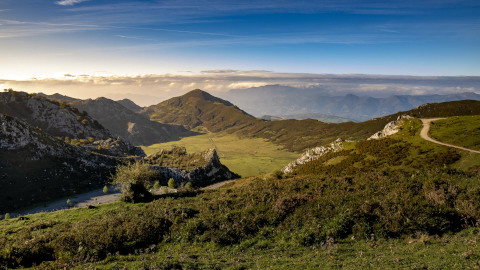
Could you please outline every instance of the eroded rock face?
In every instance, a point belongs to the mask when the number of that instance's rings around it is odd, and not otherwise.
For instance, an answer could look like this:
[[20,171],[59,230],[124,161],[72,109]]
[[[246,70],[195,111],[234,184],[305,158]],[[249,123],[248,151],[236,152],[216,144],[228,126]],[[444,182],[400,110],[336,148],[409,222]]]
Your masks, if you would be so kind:
[[[106,141],[111,140],[116,137],[95,120],[86,113],[71,107],[67,104],[49,100],[43,97],[22,92],[10,91],[0,93],[0,113],[1,113],[21,119],[30,125],[39,129],[49,135],[56,137],[80,140],[92,139],[95,141]],[[130,155],[140,152],[127,141],[122,141],[116,144],[117,149],[110,147],[109,155]],[[82,143],[81,146],[91,150],[89,144]]]
[[102,186],[108,181],[108,177],[114,170],[117,162],[116,158],[92,153],[83,148],[74,146],[49,135],[38,128],[31,126],[25,121],[9,116],[0,113],[0,212],[9,211],[60,198],[73,194],[88,191]]
[[289,163],[287,166],[282,169],[282,172],[287,173],[292,173],[297,166],[318,159],[324,155],[331,152],[335,152],[340,150],[343,149],[343,144],[344,140],[340,138],[333,142],[328,145],[324,146],[317,147],[307,150],[301,157],[294,161]]
[[114,137],[109,131],[105,129],[97,122],[89,116],[74,109],[66,105],[62,105],[57,102],[48,100],[42,97],[28,94],[23,92],[18,92],[13,91],[9,92],[0,93],[0,112],[23,120],[35,127],[39,127],[45,132],[53,136],[68,137],[78,139],[92,137],[97,140],[102,139],[106,139]]
[[384,129],[374,134],[366,140],[383,138],[394,134],[398,132],[403,124],[404,120],[413,118],[413,117],[406,115],[402,115],[397,118],[397,120],[389,122],[387,125],[385,125]]
[[177,183],[192,182],[193,185],[198,187],[210,185],[221,181],[239,178],[240,176],[232,172],[225,166],[221,163],[219,158],[215,149],[211,149],[199,154],[188,155],[185,149],[186,148],[179,148],[166,152],[163,150],[147,157],[146,160],[154,164],[154,160],[158,160],[159,155],[175,153],[179,156],[183,156],[187,155],[187,159],[183,159],[192,164],[198,164],[192,168],[188,168],[176,166],[164,166],[154,165],[151,167],[159,172],[161,182],[165,185],[170,178],[175,179]]

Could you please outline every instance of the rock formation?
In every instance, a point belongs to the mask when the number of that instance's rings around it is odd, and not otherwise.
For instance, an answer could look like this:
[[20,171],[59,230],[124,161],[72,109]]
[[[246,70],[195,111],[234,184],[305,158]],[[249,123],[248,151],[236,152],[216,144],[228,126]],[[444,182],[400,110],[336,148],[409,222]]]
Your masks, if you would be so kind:
[[403,125],[404,119],[409,119],[413,118],[413,117],[406,115],[401,115],[394,121],[389,122],[387,125],[385,125],[384,129],[374,134],[366,140],[383,138],[394,134],[398,132],[399,131],[401,126]]
[[170,150],[162,150],[145,158],[147,162],[151,163],[153,168],[159,172],[159,177],[162,184],[166,184],[169,179],[172,178],[178,183],[192,182],[193,185],[198,187],[205,186],[221,181],[226,180],[239,178],[240,176],[232,172],[225,166],[221,163],[219,158],[215,149],[211,149],[201,153],[189,155],[183,147],[177,147]]
[[287,173],[292,173],[297,166],[318,159],[324,155],[331,152],[335,152],[340,150],[343,149],[343,144],[344,140],[340,138],[338,138],[338,139],[328,145],[324,146],[317,147],[307,150],[301,157],[294,161],[289,163],[287,166],[282,169],[282,172]]

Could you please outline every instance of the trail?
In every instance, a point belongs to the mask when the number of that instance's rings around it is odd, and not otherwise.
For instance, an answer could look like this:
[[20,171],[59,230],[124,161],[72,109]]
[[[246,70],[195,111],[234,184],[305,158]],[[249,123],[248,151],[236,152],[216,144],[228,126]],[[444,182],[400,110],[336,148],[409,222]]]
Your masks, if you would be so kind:
[[466,151],[468,151],[474,153],[479,153],[480,155],[480,151],[470,149],[459,146],[449,144],[437,141],[437,140],[431,138],[428,134],[430,127],[430,123],[437,120],[444,119],[446,118],[433,118],[431,119],[421,119],[422,123],[423,123],[423,127],[420,133],[420,137],[428,141],[441,145]]
[[[80,194],[74,195],[46,204],[46,205],[33,208],[19,212],[9,214],[12,218],[43,212],[51,212],[64,209],[78,208],[82,208],[90,206],[95,206],[112,202],[118,200],[120,197],[121,193],[112,186],[109,186],[109,191],[106,195],[103,191],[103,188]],[[235,180],[227,180],[210,185],[202,188],[204,190],[210,190],[219,188],[224,185],[232,182]],[[156,195],[160,195],[164,194],[162,189],[152,192]],[[72,206],[70,208],[67,204],[67,200],[70,200]]]

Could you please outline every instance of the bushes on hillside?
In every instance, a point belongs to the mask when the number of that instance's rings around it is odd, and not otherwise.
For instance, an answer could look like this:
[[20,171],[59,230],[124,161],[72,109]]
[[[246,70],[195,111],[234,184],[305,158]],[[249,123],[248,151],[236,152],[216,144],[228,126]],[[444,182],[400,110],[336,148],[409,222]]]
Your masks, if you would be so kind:
[[[51,258],[70,263],[99,260],[117,252],[123,254],[147,249],[159,243],[198,242],[212,242],[221,245],[236,245],[246,240],[267,239],[274,244],[278,241],[293,248],[299,245],[321,245],[335,242],[346,237],[370,239],[404,237],[419,234],[439,235],[477,225],[480,219],[480,175],[469,175],[446,169],[436,169],[423,172],[372,170],[360,174],[333,176],[324,173],[313,176],[285,177],[281,179],[270,178],[266,180],[256,179],[244,182],[234,187],[200,193],[187,197],[179,197],[175,194],[165,196],[148,204],[136,206],[120,204],[112,211],[106,211],[99,207],[96,211],[104,211],[99,215],[77,222],[68,220],[49,224],[27,224],[17,231],[0,234],[0,243],[7,248],[0,249],[0,260],[8,262],[10,266],[27,266]],[[131,171],[148,171],[144,164],[133,164],[127,167],[130,175],[135,175]]]
[[138,161],[134,163],[126,165],[118,165],[116,173],[112,178],[112,183],[116,185],[120,185],[122,194],[120,199],[126,202],[139,202],[146,201],[150,200],[152,195],[148,190],[148,187],[157,175],[157,172],[150,168],[149,164]]

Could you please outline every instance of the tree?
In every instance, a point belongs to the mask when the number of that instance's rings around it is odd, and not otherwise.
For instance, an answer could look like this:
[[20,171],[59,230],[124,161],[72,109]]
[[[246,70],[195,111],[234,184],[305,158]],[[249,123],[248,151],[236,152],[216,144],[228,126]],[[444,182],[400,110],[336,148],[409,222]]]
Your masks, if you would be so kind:
[[5,220],[10,219],[10,214],[8,213],[6,213],[4,217]]
[[120,199],[127,202],[136,202],[147,201],[151,199],[152,195],[148,190],[148,186],[151,181],[153,181],[157,174],[157,172],[151,168],[149,164],[140,161],[135,161],[137,162],[127,165],[120,165],[117,167],[116,174],[112,178],[112,184],[120,185],[122,194]]
[[70,199],[66,199],[68,200],[66,202],[69,208],[73,206],[73,205]]
[[160,185],[159,181],[155,181],[153,188],[157,190],[160,189],[161,186]]
[[103,189],[103,193],[105,194],[108,193],[108,188],[106,184]]
[[193,184],[191,182],[187,182],[184,187],[188,190],[189,190],[193,188]]
[[175,179],[171,178],[170,178],[168,182],[168,187],[173,188],[175,188],[177,185]]

